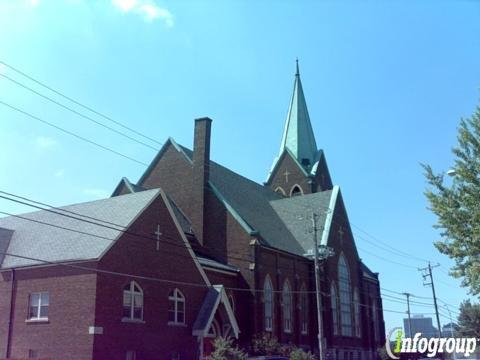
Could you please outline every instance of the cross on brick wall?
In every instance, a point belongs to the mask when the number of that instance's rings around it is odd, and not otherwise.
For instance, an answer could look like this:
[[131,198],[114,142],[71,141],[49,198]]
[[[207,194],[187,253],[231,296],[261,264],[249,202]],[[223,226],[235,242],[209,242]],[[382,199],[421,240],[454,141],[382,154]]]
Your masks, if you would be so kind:
[[156,231],[154,233],[156,236],[156,251],[159,251],[160,247],[160,237],[162,234],[162,232],[160,230],[160,226],[158,223]]
[[283,174],[285,177],[285,183],[288,183],[288,177],[290,174],[288,171],[288,169],[286,169],[284,174]]

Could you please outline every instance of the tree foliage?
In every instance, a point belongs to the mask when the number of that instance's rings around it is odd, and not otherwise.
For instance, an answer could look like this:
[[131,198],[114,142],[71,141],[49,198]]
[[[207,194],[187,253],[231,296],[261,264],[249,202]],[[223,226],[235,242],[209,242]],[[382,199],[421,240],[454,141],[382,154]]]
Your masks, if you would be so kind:
[[480,304],[472,304],[469,300],[465,300],[460,306],[460,314],[458,318],[458,332],[460,336],[465,337],[471,337],[480,338]]
[[441,240],[435,242],[436,248],[442,253],[447,255],[455,261],[455,265],[449,273],[456,278],[462,278],[462,285],[468,287],[473,295],[480,295],[480,107],[478,107],[470,119],[462,119],[458,131],[458,144],[452,151],[455,156],[455,163],[453,169],[455,173],[449,186],[445,183],[445,173],[435,173],[430,165],[422,165],[425,171],[425,175],[430,187],[426,190],[425,194],[429,201],[431,210],[437,215],[438,221],[435,227],[441,230]]
[[229,339],[226,339],[222,337],[217,337],[214,341],[213,345],[215,350],[208,358],[210,360],[246,360],[247,356],[244,352],[237,347],[233,347],[233,340]]

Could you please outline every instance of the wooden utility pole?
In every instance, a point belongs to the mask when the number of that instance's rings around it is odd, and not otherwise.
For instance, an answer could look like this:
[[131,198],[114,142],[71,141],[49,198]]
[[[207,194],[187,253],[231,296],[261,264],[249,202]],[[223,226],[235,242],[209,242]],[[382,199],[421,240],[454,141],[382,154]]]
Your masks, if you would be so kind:
[[407,293],[403,293],[403,295],[405,295],[407,299],[407,310],[408,318],[409,332],[409,336],[411,339],[414,335],[412,328],[411,316],[410,309],[410,296],[413,294]]
[[[418,270],[423,272],[424,286],[431,286],[432,290],[434,304],[437,323],[438,329],[438,337],[441,338],[442,336],[441,327],[438,309],[436,293],[435,292],[434,281],[433,279],[432,268],[440,266],[439,264],[432,266],[430,262],[429,261],[428,266],[429,267],[423,268]],[[428,281],[428,277],[431,281],[429,282],[425,282],[426,278]]]

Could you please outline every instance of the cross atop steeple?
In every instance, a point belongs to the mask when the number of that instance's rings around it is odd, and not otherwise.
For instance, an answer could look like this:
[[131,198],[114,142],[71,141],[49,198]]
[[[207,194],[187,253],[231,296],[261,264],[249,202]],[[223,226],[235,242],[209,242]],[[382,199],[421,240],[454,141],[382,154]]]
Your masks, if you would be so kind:
[[287,148],[305,168],[313,165],[317,151],[317,147],[307,108],[300,77],[299,67],[297,58],[296,63],[296,70],[293,94],[291,100],[286,121],[281,145],[280,154]]

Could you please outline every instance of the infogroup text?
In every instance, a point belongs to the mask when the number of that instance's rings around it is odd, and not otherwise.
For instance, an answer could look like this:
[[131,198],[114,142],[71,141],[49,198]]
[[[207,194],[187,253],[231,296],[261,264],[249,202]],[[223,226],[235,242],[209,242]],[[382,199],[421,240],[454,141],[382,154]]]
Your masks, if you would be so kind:
[[[389,356],[393,359],[399,359],[399,357],[394,354],[412,353],[423,354],[430,358],[434,357],[439,353],[461,353],[466,357],[475,352],[477,344],[477,338],[456,338],[452,337],[442,338],[430,338],[422,337],[422,333],[416,333],[413,338],[403,337],[403,333],[402,329],[398,327],[391,330],[387,337],[386,346],[386,350]],[[395,345],[392,352],[390,340],[392,334],[396,332]]]

